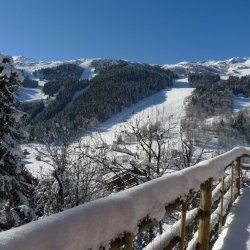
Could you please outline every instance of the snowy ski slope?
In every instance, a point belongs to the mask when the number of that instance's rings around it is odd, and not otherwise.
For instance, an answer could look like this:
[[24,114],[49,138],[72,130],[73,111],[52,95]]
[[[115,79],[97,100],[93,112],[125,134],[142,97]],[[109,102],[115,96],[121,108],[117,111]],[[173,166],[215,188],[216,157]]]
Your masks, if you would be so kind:
[[100,125],[96,130],[91,133],[99,133],[106,142],[110,144],[114,141],[115,135],[123,130],[127,127],[129,123],[132,123],[138,120],[145,122],[154,122],[159,121],[168,122],[168,120],[171,116],[171,121],[176,129],[178,129],[180,124],[180,119],[185,115],[184,106],[184,102],[185,98],[189,96],[193,90],[188,82],[186,78],[175,80],[173,88],[167,88],[145,99],[127,108],[125,108],[123,112],[119,113]]
[[[115,139],[117,134],[127,127],[128,123],[132,123],[138,119],[145,121],[155,121],[160,119],[166,122],[171,115],[171,121],[174,125],[176,134],[178,134],[179,127],[181,118],[185,115],[184,106],[185,98],[189,96],[193,90],[188,82],[186,78],[182,79],[175,80],[174,87],[172,88],[167,88],[151,96],[146,98],[139,102],[124,109],[124,111],[112,117],[105,122],[100,124],[97,128],[87,132],[84,136],[86,140],[93,136],[101,136],[104,141],[108,144],[112,144]],[[26,167],[36,176],[45,171],[46,173],[51,169],[50,165],[40,161],[35,160],[36,152],[33,148],[35,147],[42,148],[42,145],[26,145],[22,148],[27,148],[30,153],[25,160]]]

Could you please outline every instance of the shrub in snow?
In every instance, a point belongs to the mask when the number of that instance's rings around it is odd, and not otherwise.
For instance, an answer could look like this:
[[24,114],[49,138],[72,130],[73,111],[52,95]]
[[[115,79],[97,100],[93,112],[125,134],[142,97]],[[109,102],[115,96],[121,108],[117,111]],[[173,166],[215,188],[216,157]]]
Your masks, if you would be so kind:
[[26,177],[30,175],[21,163],[21,159],[23,156],[22,151],[17,141],[27,135],[20,126],[19,121],[23,114],[17,109],[18,105],[16,94],[17,87],[22,78],[17,70],[14,69],[12,65],[12,60],[10,57],[0,54],[0,231],[9,229],[9,228],[23,224],[31,220],[35,217],[29,206],[29,199],[32,189],[31,183],[28,183]]

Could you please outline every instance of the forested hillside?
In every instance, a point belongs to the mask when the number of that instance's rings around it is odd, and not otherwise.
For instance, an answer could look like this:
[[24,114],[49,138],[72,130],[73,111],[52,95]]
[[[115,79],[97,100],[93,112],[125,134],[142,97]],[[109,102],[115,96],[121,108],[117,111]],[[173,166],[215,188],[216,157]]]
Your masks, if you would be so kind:
[[43,133],[47,133],[56,124],[62,124],[72,131],[84,130],[106,120],[113,115],[121,111],[126,107],[166,87],[172,87],[172,79],[176,76],[169,70],[162,69],[160,66],[153,66],[142,64],[119,61],[111,66],[108,62],[101,63],[97,61],[94,63],[98,68],[99,74],[91,80],[79,80],[81,73],[77,65],[72,66],[64,65],[52,68],[43,69],[35,72],[34,75],[40,75],[48,81],[43,88],[43,92],[48,96],[47,101],[37,102],[35,105],[27,103],[23,103],[23,110],[29,113],[30,117],[26,121],[29,126],[32,137],[41,138]]
[[188,104],[190,112],[196,112],[205,116],[211,115],[222,114],[225,110],[230,111],[233,106],[233,94],[231,90],[227,85],[220,82],[220,76],[206,73],[188,73],[188,81],[192,84],[195,89],[191,96]]
[[[250,85],[250,76],[229,76],[227,80],[222,80],[218,74],[200,73],[188,73],[188,80],[195,88],[192,94],[186,101],[186,116],[190,118],[186,120],[191,124],[193,119],[201,123],[206,123],[206,125],[203,129],[203,134],[210,135],[218,139],[218,143],[221,148],[231,148],[233,143],[238,143],[243,140],[247,143],[250,143],[249,131],[250,129],[249,125],[250,118],[249,109],[243,109],[238,112],[234,112],[234,105],[235,95],[239,94],[244,98],[249,97]],[[190,124],[186,126],[189,130]]]

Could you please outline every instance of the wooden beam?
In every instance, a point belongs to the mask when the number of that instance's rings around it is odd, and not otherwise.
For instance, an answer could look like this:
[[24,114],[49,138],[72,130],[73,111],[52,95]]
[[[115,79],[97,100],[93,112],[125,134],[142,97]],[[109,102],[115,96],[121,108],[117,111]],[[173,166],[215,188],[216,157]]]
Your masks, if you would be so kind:
[[123,246],[125,243],[125,237],[121,238],[123,239],[116,239],[112,242],[111,243],[111,248],[110,246],[109,250],[119,250],[121,246]]
[[205,183],[201,185],[200,192],[200,202],[201,218],[199,221],[198,241],[198,249],[201,250],[207,250],[209,249],[210,231],[210,226],[211,210],[212,190],[212,179],[208,179]]
[[154,220],[146,218],[139,224],[138,229],[138,233],[141,233],[148,229],[158,221]]
[[133,250],[133,234],[129,233],[126,233],[125,236],[125,250]]
[[[147,218],[146,218],[141,221],[141,222],[138,226],[138,233],[141,233],[148,229],[153,225],[157,223],[157,222],[158,221],[154,220]],[[168,214],[179,207],[182,203],[182,202],[179,198],[175,200],[174,203],[172,203],[170,204],[165,207],[166,214]]]
[[225,179],[224,175],[221,179],[221,183],[220,196],[220,207],[219,222],[219,235],[222,231],[223,215],[223,211],[224,195],[224,177]]
[[232,162],[231,169],[231,180],[230,184],[231,198],[231,203],[233,203],[234,199],[234,162]]
[[241,180],[240,182],[241,172],[241,159],[239,156],[236,160],[236,166],[237,176],[236,181],[237,195],[240,196]]
[[179,250],[184,250],[185,241],[186,227],[186,217],[188,201],[186,200],[182,202],[182,213],[181,222],[180,239]]

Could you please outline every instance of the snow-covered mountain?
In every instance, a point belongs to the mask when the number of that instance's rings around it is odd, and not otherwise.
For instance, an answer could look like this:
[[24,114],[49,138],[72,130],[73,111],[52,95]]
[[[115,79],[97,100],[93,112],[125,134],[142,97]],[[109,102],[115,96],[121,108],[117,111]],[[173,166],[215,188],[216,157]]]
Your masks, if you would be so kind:
[[[210,60],[197,62],[191,62],[185,61],[175,64],[166,64],[162,65],[163,68],[172,70],[179,74],[184,74],[189,71],[209,72],[212,73],[219,74],[226,77],[230,75],[236,75],[241,76],[250,74],[250,57],[235,57],[230,59],[218,61],[214,60]],[[55,67],[64,63],[68,63],[77,64],[85,69],[84,75],[86,78],[94,76],[94,72],[95,68],[91,64],[95,61],[108,61],[113,62],[117,60],[110,60],[97,58],[91,59],[82,59],[59,61],[48,61],[35,59],[31,59],[23,56],[13,56],[14,64],[17,68],[22,70],[28,74],[33,72],[42,68]]]
[[52,68],[60,65],[64,63],[76,64],[84,68],[87,73],[85,72],[83,78],[84,76],[87,78],[92,77],[94,73],[94,69],[90,67],[91,63],[95,60],[99,60],[97,59],[82,59],[63,61],[48,61],[35,59],[31,59],[23,56],[13,56],[14,63],[15,67],[23,71],[26,76],[28,76],[32,78],[32,74],[37,70],[44,68]]
[[21,69],[32,72],[41,68],[47,67],[51,67],[58,66],[58,65],[63,63],[63,61],[47,61],[35,59],[28,58],[24,56],[13,56],[14,65],[18,68]]
[[184,61],[177,64],[169,64],[163,65],[163,68],[172,70],[179,74],[184,74],[189,71],[208,72],[208,73],[219,74],[223,80],[223,78],[228,78],[229,75],[234,75],[239,76],[250,75],[250,57],[246,57],[240,58],[241,57],[236,57],[227,60],[219,61],[212,60],[197,62],[190,62]]
[[[37,80],[39,85],[38,87],[33,89],[24,87],[20,88],[20,94],[19,101],[29,101],[41,99],[46,98],[42,91],[44,83],[44,79],[38,78],[37,75],[34,75],[34,72],[43,68],[52,68],[64,64],[73,64],[78,65],[84,69],[80,79],[90,79],[97,75],[99,70],[102,68],[115,63],[119,60],[112,60],[96,58],[94,59],[81,59],[61,61],[48,61],[42,60],[32,59],[22,56],[13,56],[14,63],[15,67],[21,70],[25,76],[31,79]],[[191,71],[206,72],[220,75],[222,79],[227,79],[231,75],[239,76],[250,75],[250,57],[237,57],[226,60],[220,61],[211,60],[198,62],[191,62],[185,61],[175,64],[165,64],[160,66],[165,69],[169,69],[175,72],[178,76],[184,77],[187,72]]]
[[116,60],[98,59],[100,58],[88,59],[67,60],[63,61],[48,61],[42,60],[32,59],[22,56],[13,56],[14,66],[22,72],[24,76],[30,79],[38,81],[38,86],[35,88],[30,88],[20,87],[19,92],[19,101],[23,102],[28,101],[40,100],[46,98],[42,90],[44,85],[46,82],[42,75],[35,73],[38,71],[45,68],[53,68],[65,64],[71,64],[80,66],[84,70],[80,78],[81,79],[90,79],[97,75],[98,70],[106,65],[110,65],[116,62]]

